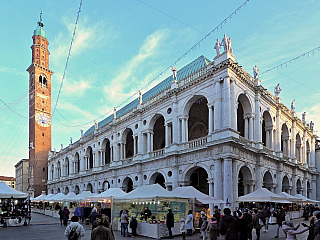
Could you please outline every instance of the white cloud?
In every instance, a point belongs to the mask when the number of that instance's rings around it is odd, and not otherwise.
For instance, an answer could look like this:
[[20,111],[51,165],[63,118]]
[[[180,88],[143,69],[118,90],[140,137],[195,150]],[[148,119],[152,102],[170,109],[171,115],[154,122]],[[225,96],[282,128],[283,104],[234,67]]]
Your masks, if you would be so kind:
[[[107,95],[107,99],[117,103],[118,103],[131,95],[137,91],[137,85],[139,86],[146,81],[144,81],[145,77],[137,79],[137,75],[141,75],[142,71],[147,68],[153,57],[158,56],[160,52],[158,50],[163,40],[168,37],[168,30],[158,30],[147,37],[144,42],[137,55],[135,56],[125,64],[125,66],[121,67],[121,71],[119,73],[111,82],[111,83],[104,87],[104,90]],[[128,93],[126,89],[131,87],[132,85],[132,90]]]
[[8,73],[12,73],[16,75],[19,75],[26,76],[27,73],[21,72],[14,68],[2,67],[0,67],[0,72]]

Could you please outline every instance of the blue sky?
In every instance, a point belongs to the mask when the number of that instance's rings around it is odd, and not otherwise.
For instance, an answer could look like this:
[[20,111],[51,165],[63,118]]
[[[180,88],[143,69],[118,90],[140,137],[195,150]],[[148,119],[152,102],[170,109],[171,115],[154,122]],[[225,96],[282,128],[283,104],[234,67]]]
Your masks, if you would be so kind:
[[[178,59],[202,38],[219,24],[246,0],[219,1],[149,0],[88,1],[84,0],[76,33],[75,41],[55,115],[52,120],[52,149],[60,150],[60,143],[67,147],[71,136],[75,142],[80,136],[80,129],[87,130],[93,123],[94,119],[102,120],[101,116],[108,116],[113,107],[117,106],[152,80]],[[46,1],[2,0],[0,4],[1,31],[0,36],[0,98],[17,112],[12,112],[0,102],[0,175],[14,176],[14,166],[20,159],[28,157],[28,74],[25,70],[31,63],[31,54],[32,36],[39,18],[40,9],[42,7],[44,27],[49,41],[50,69],[56,73],[52,76],[52,107],[55,104],[61,81],[79,5],[79,1]],[[320,26],[320,2],[315,0],[295,1],[264,1],[250,0],[246,6],[224,24],[222,29],[210,35],[196,50],[192,51],[175,65],[179,69],[202,54],[212,61],[215,56],[214,45],[216,38],[222,38],[224,33],[231,37],[236,59],[248,73],[252,74],[252,69],[257,63],[260,73],[319,46]],[[315,121],[315,129],[320,129],[320,105],[319,100],[320,51],[299,59],[283,67],[260,76],[262,85],[272,93],[275,86],[280,83],[282,90],[280,97],[288,107],[295,98],[296,113],[300,118],[303,111],[307,111],[307,121]],[[160,78],[153,82],[152,86],[172,73],[168,71]]]

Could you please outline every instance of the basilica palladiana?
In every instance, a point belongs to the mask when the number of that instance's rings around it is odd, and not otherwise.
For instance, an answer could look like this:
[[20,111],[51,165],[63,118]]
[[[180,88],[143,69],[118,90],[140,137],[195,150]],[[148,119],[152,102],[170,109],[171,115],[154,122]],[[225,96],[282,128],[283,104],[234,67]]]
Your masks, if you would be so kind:
[[301,116],[296,116],[294,100],[289,108],[281,102],[281,85],[276,85],[273,92],[267,91],[260,83],[257,66],[253,70],[253,76],[246,72],[235,60],[231,46],[224,44],[224,52],[220,53],[219,41],[216,46],[217,55],[212,62],[202,55],[179,70],[172,67],[172,75],[145,93],[140,92],[139,97],[120,109],[114,109],[114,113],[81,134],[81,138],[59,151],[50,153],[48,160],[48,180],[47,185],[48,193],[67,193],[71,191],[78,193],[88,190],[94,193],[99,193],[110,187],[118,187],[127,192],[140,186],[157,183],[169,190],[182,186],[193,186],[204,193],[234,203],[238,197],[249,193],[260,187],[264,187],[275,193],[284,192],[294,195],[298,193],[312,199],[316,199],[317,180],[316,161],[316,136],[313,129],[313,123],[305,123],[305,113]]

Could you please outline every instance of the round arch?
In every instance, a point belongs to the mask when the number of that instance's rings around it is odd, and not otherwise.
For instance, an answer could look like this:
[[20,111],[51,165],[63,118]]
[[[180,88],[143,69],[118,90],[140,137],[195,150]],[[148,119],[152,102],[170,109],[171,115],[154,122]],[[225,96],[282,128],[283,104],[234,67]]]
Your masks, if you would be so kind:
[[110,140],[107,138],[105,138],[102,143],[101,148],[103,156],[103,162],[102,162],[105,166],[105,164],[109,164],[111,161],[110,152],[111,154],[110,144]]
[[262,142],[266,147],[271,148],[271,145],[273,141],[272,137],[273,135],[269,132],[273,131],[273,123],[271,115],[269,111],[264,111],[263,114],[262,129]]
[[281,131],[281,151],[282,151],[284,155],[288,156],[289,154],[289,130],[286,124],[284,124],[286,123],[282,124]]
[[59,187],[57,190],[57,193],[61,193],[61,191]]
[[290,187],[291,189],[289,179],[287,176],[284,176],[282,180],[282,192],[285,192],[289,194],[290,192]]
[[183,115],[187,116],[189,113],[193,103],[202,98],[205,98],[209,103],[208,99],[210,99],[210,95],[209,97],[204,91],[203,93],[202,91],[195,94],[191,97],[187,98],[182,106],[182,115]]
[[80,192],[80,189],[78,185],[76,185],[74,189],[74,192],[77,196]]
[[66,187],[65,188],[64,194],[67,195],[69,193],[69,189],[70,188]]
[[125,142],[125,154],[124,159],[133,157],[134,153],[134,147],[133,132],[131,128],[127,128],[123,131],[122,136],[122,141]]
[[295,152],[296,158],[299,164],[300,163],[302,162],[302,155],[301,157],[302,149],[302,143],[301,138],[299,133],[297,133],[296,136],[296,147]]
[[166,188],[165,183],[166,182],[165,178],[163,174],[159,172],[154,172],[156,173],[153,173],[149,179],[150,179],[149,182],[149,184],[157,184],[157,183],[164,188]]
[[253,190],[253,178],[251,170],[247,167],[249,166],[243,166],[239,169],[238,176],[238,197],[241,196],[245,195],[249,193]]
[[86,158],[88,158],[87,165],[87,169],[92,169],[93,167],[93,150],[91,146],[88,146],[85,153]]
[[297,190],[296,194],[302,194],[302,189],[303,191],[302,186],[302,184],[300,179],[297,179],[296,188],[296,192]]
[[102,188],[103,186],[103,191],[105,191],[110,188],[110,184],[106,179],[103,183]]
[[133,182],[131,178],[130,177],[126,177],[123,181],[122,185],[122,189],[127,193],[131,192],[133,189]]
[[238,96],[237,101],[237,130],[240,134],[240,136],[247,138],[249,138],[249,128],[252,127],[249,123],[249,118],[252,118],[251,114],[252,112],[252,106],[248,97],[243,93],[242,93]]
[[273,185],[273,179],[271,174],[270,171],[266,171],[263,178],[263,186],[261,187],[266,188],[270,191],[273,192],[274,192]]
[[74,156],[75,168],[76,173],[79,173],[80,171],[80,156],[78,152],[76,152]]
[[186,183],[200,191],[208,195],[209,193],[209,185],[207,181],[209,175],[207,170],[204,168],[200,166],[194,166],[196,167],[191,167],[186,173],[184,179],[185,183]]
[[311,198],[311,193],[312,191],[311,186],[309,181],[307,181],[307,190],[306,188],[307,194],[307,198]]
[[68,177],[70,173],[70,167],[68,166],[70,166],[69,162],[69,158],[67,157],[66,156],[65,163],[65,173]]
[[93,193],[93,187],[91,183],[88,183],[86,187],[86,191],[91,191],[89,192]]

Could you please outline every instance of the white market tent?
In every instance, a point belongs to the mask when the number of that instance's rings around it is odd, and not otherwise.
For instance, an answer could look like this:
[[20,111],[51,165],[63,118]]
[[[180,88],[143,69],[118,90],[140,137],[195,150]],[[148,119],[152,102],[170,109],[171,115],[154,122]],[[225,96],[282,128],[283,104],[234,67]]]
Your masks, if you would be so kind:
[[186,197],[190,198],[195,199],[200,202],[204,204],[209,204],[214,203],[216,204],[223,203],[225,202],[221,199],[215,198],[216,197],[211,197],[201,192],[192,186],[186,186],[182,187],[178,187],[172,190],[172,194],[173,193],[177,195]]
[[68,194],[64,196],[60,199],[58,200],[64,201],[68,201],[68,199],[72,199],[76,197],[77,195],[73,192],[69,192]]
[[9,198],[13,197],[14,198],[27,198],[28,196],[28,194],[18,191],[14,189],[9,186],[3,181],[1,181],[0,184],[0,199]]
[[318,201],[310,199],[300,194],[297,194],[293,196],[299,198],[303,199],[302,200],[301,202],[305,202],[312,203],[318,202]]
[[156,201],[156,197],[158,200],[173,199],[177,199],[181,200],[185,202],[190,198],[188,197],[180,196],[174,193],[168,191],[158,184],[154,184],[150,185],[144,185],[135,189],[126,195],[121,197],[115,198],[114,201],[117,202],[125,202],[134,200],[135,201],[143,200],[146,201],[152,201],[152,200]]
[[38,200],[39,201],[44,201],[42,202],[47,201],[47,199],[50,199],[54,194],[49,194]]
[[73,197],[69,197],[64,199],[66,201],[79,201],[83,200],[82,201],[86,200],[87,197],[90,197],[94,195],[89,191],[83,191],[83,192]]
[[105,191],[99,194],[91,196],[86,197],[86,200],[91,201],[96,201],[111,200],[116,197],[121,197],[127,195],[122,189],[118,188],[110,188]]
[[259,188],[253,192],[246,195],[242,196],[238,198],[237,202],[274,202],[287,203],[291,203],[290,201],[286,200],[286,198],[276,194],[272,192],[265,188]]
[[277,194],[284,197],[289,201],[295,203],[301,202],[303,201],[302,199],[291,195],[285,192],[280,192],[282,193]]
[[56,194],[52,196],[48,199],[45,200],[47,201],[53,202],[64,201],[62,200],[66,195],[62,193],[57,193],[59,194]]
[[44,194],[42,194],[38,196],[31,201],[35,202],[42,201],[42,199],[46,197],[48,195]]

